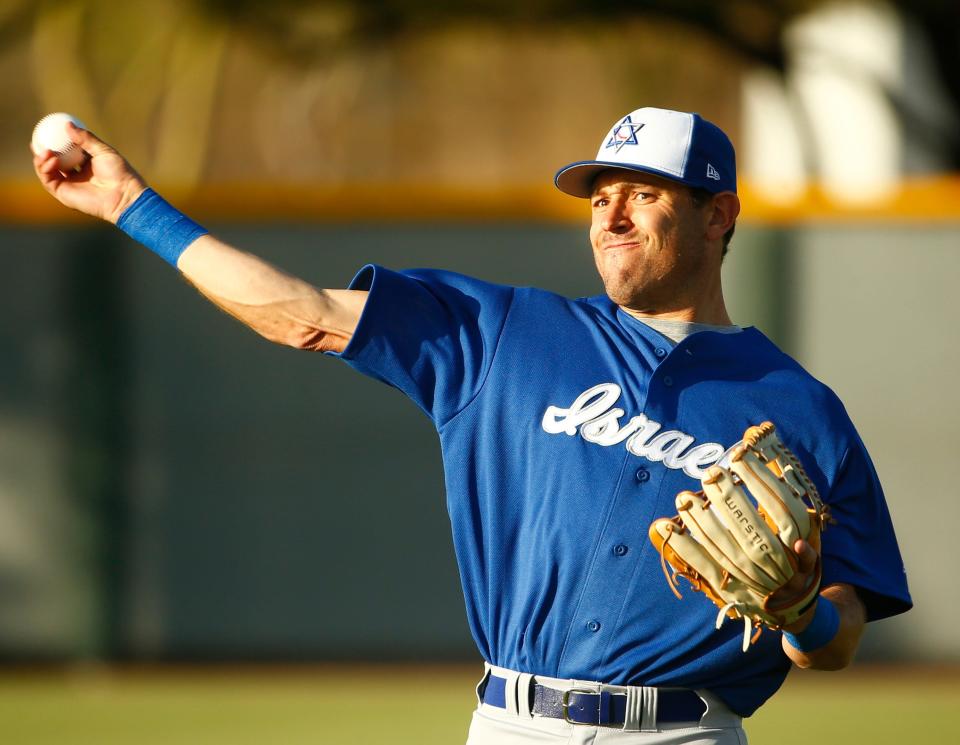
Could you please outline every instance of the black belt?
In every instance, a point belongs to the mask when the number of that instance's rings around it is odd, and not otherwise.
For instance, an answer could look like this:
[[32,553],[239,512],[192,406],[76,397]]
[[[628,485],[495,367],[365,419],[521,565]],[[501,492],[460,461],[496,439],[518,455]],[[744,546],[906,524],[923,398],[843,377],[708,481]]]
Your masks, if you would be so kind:
[[[561,719],[571,723],[598,726],[623,726],[625,721],[627,695],[618,693],[586,691],[582,689],[560,690],[534,683],[532,713],[540,716]],[[707,705],[694,691],[687,689],[658,689],[656,719],[658,723],[698,722],[706,711]],[[482,699],[484,703],[506,709],[505,693],[506,679],[490,674],[484,685]]]

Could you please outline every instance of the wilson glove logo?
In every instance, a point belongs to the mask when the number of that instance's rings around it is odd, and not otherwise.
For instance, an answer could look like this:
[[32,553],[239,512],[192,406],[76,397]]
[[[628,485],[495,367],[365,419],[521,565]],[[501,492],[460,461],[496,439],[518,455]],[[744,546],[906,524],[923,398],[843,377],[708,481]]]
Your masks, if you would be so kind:
[[713,465],[729,466],[729,454],[739,442],[729,448],[712,442],[695,445],[695,438],[679,430],[662,431],[662,424],[642,414],[631,417],[622,427],[620,421],[626,411],[614,406],[621,394],[621,387],[614,383],[605,383],[593,387],[580,394],[568,408],[548,406],[544,413],[541,425],[543,430],[550,434],[578,435],[588,442],[606,447],[624,443],[626,450],[632,454],[654,462],[661,462],[669,468],[683,471],[692,478],[700,480],[706,475],[706,470]]

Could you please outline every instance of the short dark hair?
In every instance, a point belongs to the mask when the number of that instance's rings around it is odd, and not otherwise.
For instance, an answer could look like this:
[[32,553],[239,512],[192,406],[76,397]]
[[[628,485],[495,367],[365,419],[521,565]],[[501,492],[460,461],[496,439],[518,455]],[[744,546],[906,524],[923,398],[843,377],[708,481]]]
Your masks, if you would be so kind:
[[[699,187],[688,187],[690,195],[691,201],[696,207],[703,207],[711,200],[714,194],[706,189]],[[735,224],[723,235],[723,244],[722,248],[721,261],[725,258],[729,249],[729,244],[734,234],[736,225]]]

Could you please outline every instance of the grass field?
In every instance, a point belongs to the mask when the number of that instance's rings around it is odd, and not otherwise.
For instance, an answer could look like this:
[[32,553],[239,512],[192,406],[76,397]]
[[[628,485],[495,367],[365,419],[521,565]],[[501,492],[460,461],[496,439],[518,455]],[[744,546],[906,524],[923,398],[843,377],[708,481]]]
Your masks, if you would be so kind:
[[[448,745],[463,743],[474,702],[472,690],[478,670],[473,666],[419,667],[325,666],[288,669],[242,667],[121,669],[88,667],[59,671],[0,671],[0,744],[9,745],[314,745],[319,743]],[[960,669],[890,668],[862,667],[840,673],[794,673],[777,696],[745,725],[752,744],[807,745],[892,744],[955,741],[954,720],[960,708]]]

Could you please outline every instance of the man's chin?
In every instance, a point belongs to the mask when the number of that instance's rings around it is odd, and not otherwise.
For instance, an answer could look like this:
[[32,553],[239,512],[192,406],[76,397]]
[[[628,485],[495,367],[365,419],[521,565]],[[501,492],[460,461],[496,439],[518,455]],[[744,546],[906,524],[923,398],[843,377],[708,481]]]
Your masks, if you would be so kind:
[[619,306],[634,308],[642,306],[643,293],[637,288],[629,286],[619,285],[613,286],[609,285],[605,285],[605,290],[607,295],[613,303]]

